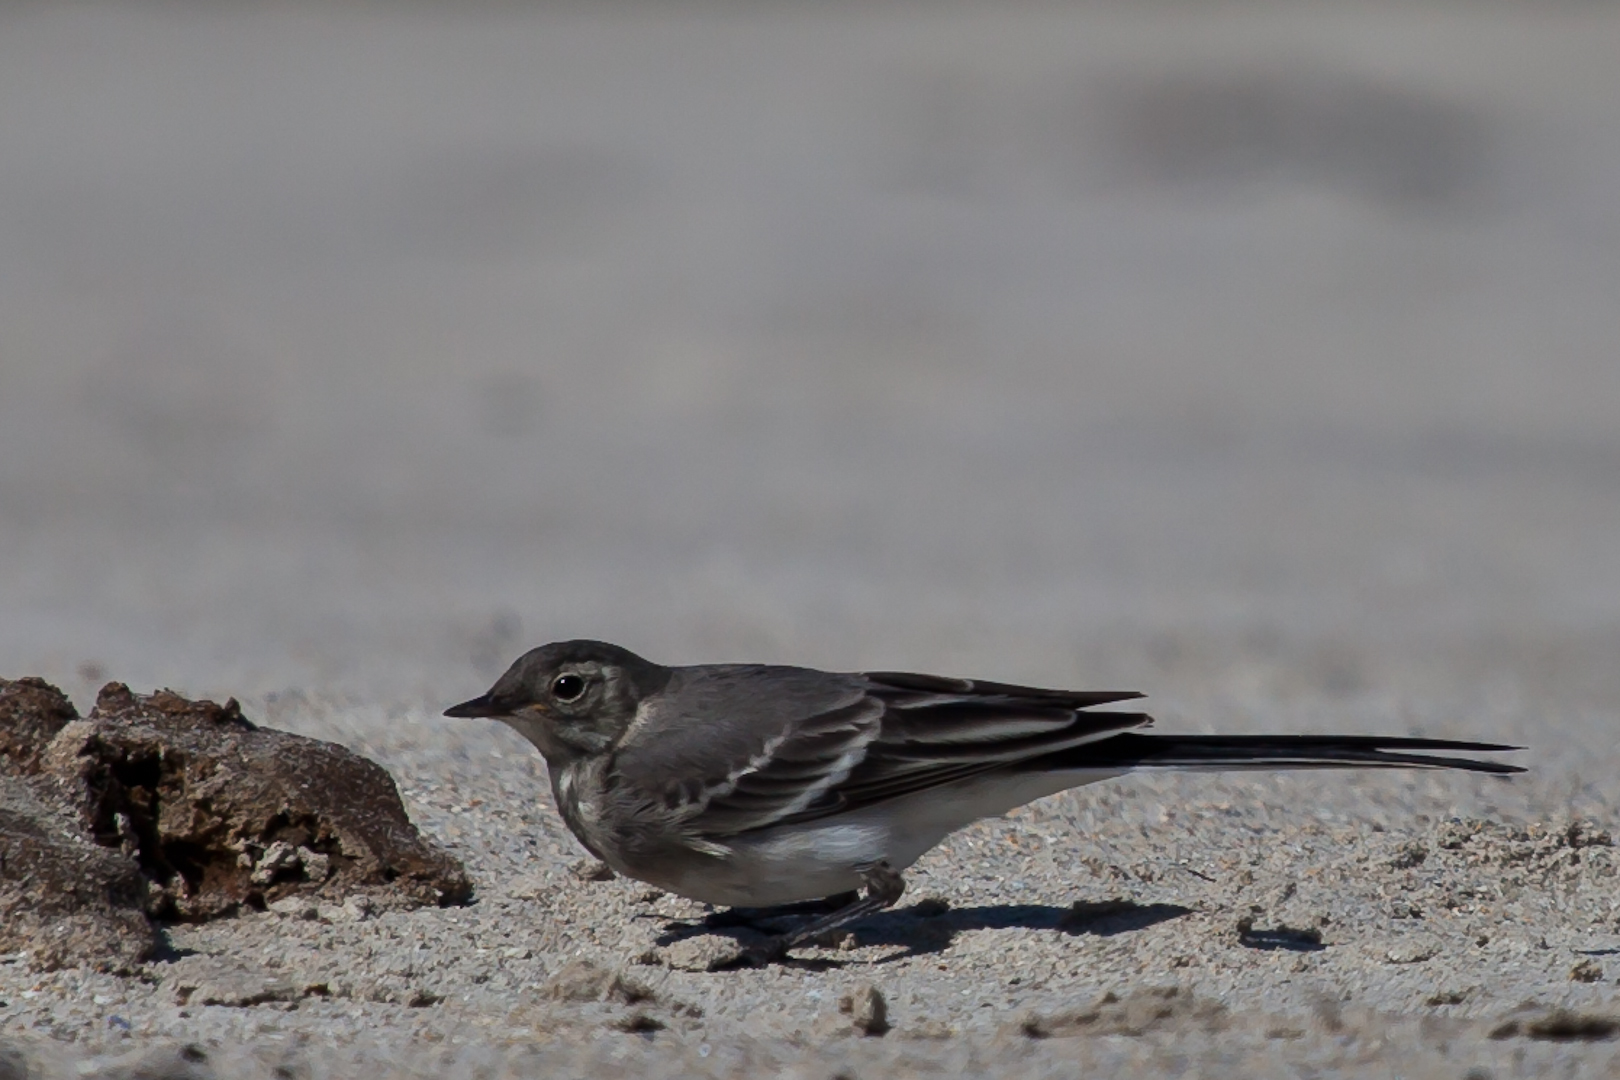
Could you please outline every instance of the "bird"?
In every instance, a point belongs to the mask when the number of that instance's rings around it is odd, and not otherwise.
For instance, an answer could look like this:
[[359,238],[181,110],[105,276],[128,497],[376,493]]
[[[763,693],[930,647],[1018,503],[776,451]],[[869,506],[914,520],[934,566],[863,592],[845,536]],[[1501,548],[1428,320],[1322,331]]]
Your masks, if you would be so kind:
[[619,874],[709,905],[764,909],[826,900],[827,913],[756,948],[754,959],[765,962],[895,904],[905,890],[904,870],[953,831],[1055,793],[1139,770],[1386,768],[1458,769],[1500,776],[1523,772],[1521,767],[1459,755],[1517,750],[1522,747],[1445,739],[1351,735],[1271,735],[1149,734],[1150,715],[1108,708],[1143,697],[1135,692],[1053,690],[974,679],[885,671],[839,673],[784,665],[743,664],[659,665],[619,646],[587,639],[541,645],[518,658],[486,693],[445,710],[445,717],[497,719],[527,739],[544,756],[558,811],[585,849]]

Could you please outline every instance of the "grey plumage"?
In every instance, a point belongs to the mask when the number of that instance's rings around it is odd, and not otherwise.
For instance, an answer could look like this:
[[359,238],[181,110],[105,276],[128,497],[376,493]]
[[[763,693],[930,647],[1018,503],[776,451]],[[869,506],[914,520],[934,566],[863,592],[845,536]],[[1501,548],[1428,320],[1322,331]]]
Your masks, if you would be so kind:
[[499,718],[530,740],[544,754],[563,819],[585,846],[619,872],[694,898],[720,904],[759,906],[830,896],[865,884],[869,896],[781,942],[784,948],[892,902],[904,887],[899,873],[952,830],[1059,790],[1141,768],[1207,769],[1381,767],[1453,768],[1503,775],[1522,769],[1458,754],[1516,749],[1490,743],[1358,736],[1223,736],[1142,734],[1153,720],[1139,712],[1097,710],[1142,696],[1131,692],[1069,692],[903,672],[833,673],[786,666],[714,665],[666,668],[607,643],[571,640],[527,652],[486,694],[445,711],[447,716]]

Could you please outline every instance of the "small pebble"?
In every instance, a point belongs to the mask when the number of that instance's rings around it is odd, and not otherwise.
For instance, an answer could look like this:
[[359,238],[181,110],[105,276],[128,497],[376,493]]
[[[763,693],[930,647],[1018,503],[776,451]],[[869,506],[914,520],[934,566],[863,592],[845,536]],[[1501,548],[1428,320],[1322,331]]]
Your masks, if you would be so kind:
[[604,882],[613,880],[617,876],[612,869],[604,863],[594,859],[581,859],[569,865],[569,872],[577,879],[584,882]]
[[849,1015],[853,1026],[865,1036],[880,1036],[890,1030],[886,1001],[881,992],[871,983],[862,983],[850,993],[843,996],[839,1002],[839,1010]]

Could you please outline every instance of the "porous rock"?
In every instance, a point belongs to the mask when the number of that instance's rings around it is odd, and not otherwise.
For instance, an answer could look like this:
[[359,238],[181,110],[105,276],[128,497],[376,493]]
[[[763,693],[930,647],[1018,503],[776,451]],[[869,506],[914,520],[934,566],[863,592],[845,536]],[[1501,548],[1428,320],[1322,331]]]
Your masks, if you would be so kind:
[[[0,819],[0,851],[17,853],[0,874],[0,911],[9,903],[50,913],[64,926],[99,912],[97,925],[130,935],[124,946],[59,947],[50,963],[88,962],[122,964],[150,952],[153,933],[140,912],[158,919],[202,920],[304,894],[338,902],[362,894],[385,906],[447,905],[467,899],[472,889],[460,862],[422,837],[409,820],[391,778],[380,766],[335,744],[256,726],[244,717],[236,702],[190,701],[168,690],[139,696],[117,682],[104,687],[90,716],[81,719],[65,696],[40,679],[0,680],[0,772],[17,807]],[[25,854],[28,878],[14,867]]]
[[96,844],[75,829],[70,810],[16,776],[0,773],[0,953],[23,953],[31,966],[42,971],[85,964],[107,971],[126,972],[153,953],[158,935],[145,915],[146,883],[134,859]]
[[424,839],[408,819],[392,779],[380,766],[338,745],[253,725],[234,702],[191,701],[169,691],[137,696],[122,684],[107,684],[88,719],[65,724],[42,756],[41,766],[72,791],[84,825],[100,842],[127,844],[158,889],[149,910],[161,918],[205,919],[303,892],[336,899],[361,891],[409,905],[458,903],[470,894],[470,884],[459,862]]
[[61,691],[44,680],[36,677],[27,677],[16,680],[0,679],[0,769],[24,776],[37,770],[39,757],[62,728],[78,717],[76,709]]

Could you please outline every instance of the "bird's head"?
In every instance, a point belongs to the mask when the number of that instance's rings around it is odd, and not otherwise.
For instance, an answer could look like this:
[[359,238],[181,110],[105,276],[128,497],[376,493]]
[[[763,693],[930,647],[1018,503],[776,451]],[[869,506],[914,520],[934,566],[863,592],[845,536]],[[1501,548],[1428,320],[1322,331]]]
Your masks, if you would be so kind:
[[534,744],[554,767],[608,749],[634,720],[640,703],[666,683],[672,672],[617,646],[597,641],[577,640],[539,646],[520,657],[485,694],[445,710],[445,716],[460,718],[492,718],[508,724]]

